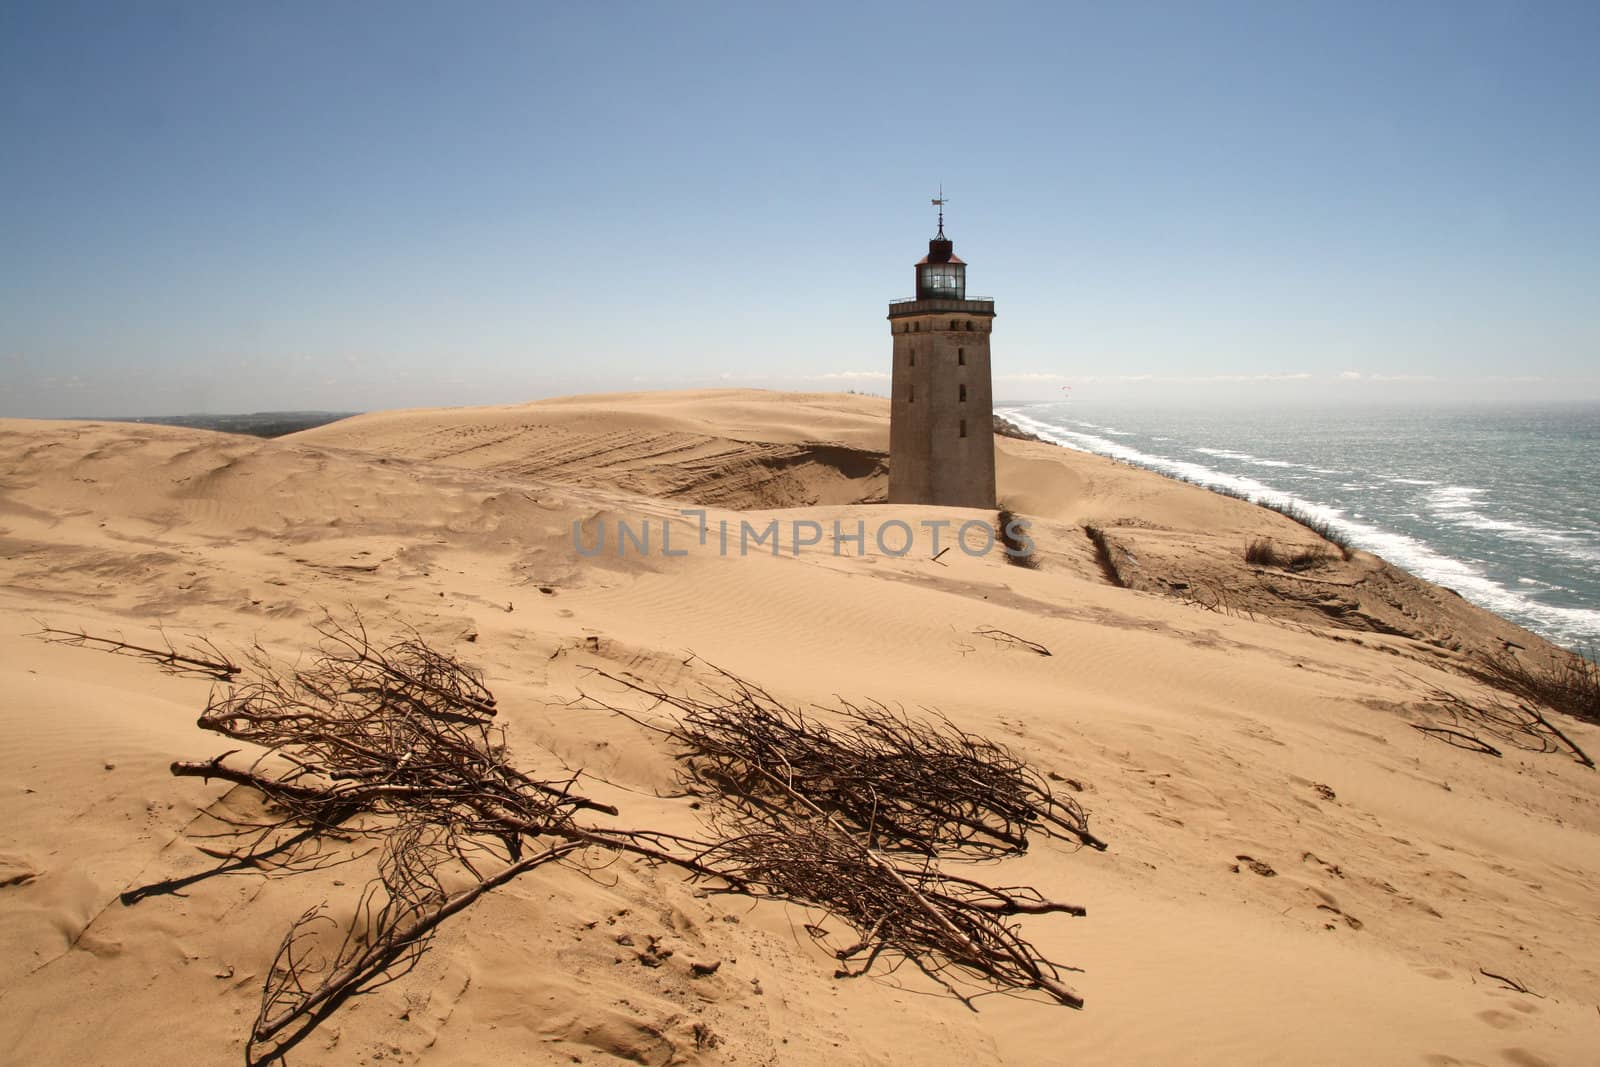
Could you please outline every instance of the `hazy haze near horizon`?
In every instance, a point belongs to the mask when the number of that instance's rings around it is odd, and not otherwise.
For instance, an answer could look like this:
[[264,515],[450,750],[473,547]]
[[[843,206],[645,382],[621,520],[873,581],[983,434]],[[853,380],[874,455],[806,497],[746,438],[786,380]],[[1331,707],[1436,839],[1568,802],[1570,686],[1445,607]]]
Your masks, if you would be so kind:
[[511,402],[572,392],[721,385],[884,391],[888,370],[884,302],[910,293],[910,268],[934,227],[928,200],[942,180],[951,200],[948,230],[970,265],[971,291],[997,297],[996,393],[1007,398],[1186,404],[1600,399],[1596,175],[1600,170],[1600,9],[1588,4],[1349,5],[1287,11],[1272,5],[927,7],[897,11],[816,5],[805,17],[740,6],[607,12],[514,5],[144,5],[15,3],[0,15],[0,318],[0,415],[127,415]]

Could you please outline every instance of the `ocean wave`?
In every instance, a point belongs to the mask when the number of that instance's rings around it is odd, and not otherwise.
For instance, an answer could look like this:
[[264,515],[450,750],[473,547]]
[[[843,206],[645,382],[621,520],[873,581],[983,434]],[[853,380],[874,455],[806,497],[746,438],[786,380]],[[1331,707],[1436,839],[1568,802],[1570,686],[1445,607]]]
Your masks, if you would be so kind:
[[[1280,459],[1264,458],[1234,450],[1196,446],[1193,451],[1218,458],[1232,460],[1256,466],[1279,469],[1307,469],[1313,470],[1317,468],[1308,468],[1303,464]],[[1152,440],[1165,440],[1159,437]]]
[[[1592,644],[1600,633],[1600,610],[1546,604],[1492,579],[1474,563],[1443,554],[1419,538],[1354,518],[1342,510],[1299,497],[1243,475],[1231,474],[1195,462],[1146,453],[1114,440],[1039,421],[1013,408],[1000,412],[1008,419],[1042,438],[1073,449],[1104,455],[1273,506],[1293,508],[1327,524],[1356,547],[1367,550],[1432,583],[1449,588],[1472,602],[1566,644]],[[1470,486],[1442,486],[1427,493],[1430,512],[1467,512],[1484,489]],[[1221,456],[1226,450],[1194,449],[1205,454]],[[1364,490],[1378,487],[1351,485],[1349,489]]]
[[1580,562],[1593,564],[1600,563],[1600,547],[1584,543],[1569,533],[1549,528],[1490,517],[1475,511],[1463,511],[1450,514],[1447,520],[1464,528],[1493,533],[1530,544]]
[[1478,487],[1447,485],[1429,491],[1426,495],[1428,504],[1431,510],[1447,512],[1467,509],[1474,506],[1473,497],[1483,494],[1484,490]]

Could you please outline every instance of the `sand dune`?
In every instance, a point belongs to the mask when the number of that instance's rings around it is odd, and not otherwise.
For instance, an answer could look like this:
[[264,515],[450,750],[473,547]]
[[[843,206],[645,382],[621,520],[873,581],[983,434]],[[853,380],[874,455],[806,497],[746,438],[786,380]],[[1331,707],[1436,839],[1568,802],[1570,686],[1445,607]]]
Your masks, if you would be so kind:
[[[497,408],[378,413],[272,441],[128,424],[0,421],[0,797],[0,1059],[8,1063],[237,1063],[267,965],[288,922],[314,903],[349,909],[360,866],[283,878],[223,877],[125,908],[120,891],[208,866],[194,846],[215,812],[249,812],[249,791],[168,776],[170,759],[207,757],[225,748],[193,724],[211,683],[161,674],[142,662],[24,637],[40,621],[147,641],[192,634],[294,656],[326,608],[405,622],[484,669],[514,750],[529,767],[585,769],[588,794],[617,803],[635,822],[688,833],[699,825],[658,739],[624,719],[572,705],[598,667],[679,689],[705,677],[691,652],[797,703],[869,698],[940,713],[1014,747],[1043,771],[1077,784],[1107,853],[1045,842],[984,872],[1086,905],[1086,918],[1024,921],[1042,950],[1078,966],[1085,1011],[990,996],[971,1011],[910,969],[846,981],[802,929],[815,913],[700,892],[673,872],[624,861],[595,874],[548,868],[492,894],[447,926],[415,972],[336,1013],[296,1055],[307,1063],[1222,1064],[1583,1064],[1600,1048],[1600,776],[1561,754],[1509,750],[1498,760],[1423,736],[1432,687],[1482,694],[1456,670],[1464,656],[1514,641],[1538,655],[1540,639],[1362,553],[1300,575],[1243,563],[1249,538],[1311,544],[1316,538],[1284,517],[1100,458],[1029,442],[1000,441],[1000,494],[1033,522],[1043,566],[1029,571],[988,556],[831,545],[834,523],[991,519],[986,513],[859,503],[881,499],[888,405],[872,398],[720,391],[579,398]],[[700,505],[710,525],[814,522],[831,535],[809,550],[720,554],[679,511]],[[573,522],[589,532],[671,523],[683,556],[576,552]],[[1053,652],[1048,658],[977,635],[981,626],[1025,636]],[[618,938],[673,948],[662,967],[645,966]],[[1126,588],[1112,583],[1085,526],[1102,531]],[[1600,729],[1564,724],[1589,752],[1600,752]],[[1540,998],[1507,990],[1479,969],[1519,978]],[[713,976],[694,978],[690,963],[721,962]]]
[[836,395],[762,394],[744,389],[691,393],[639,393],[563,399],[508,407],[387,412],[348,419],[294,435],[298,441],[523,478],[618,487],[637,493],[733,507],[779,507],[883,499],[887,486],[887,427],[873,398]]

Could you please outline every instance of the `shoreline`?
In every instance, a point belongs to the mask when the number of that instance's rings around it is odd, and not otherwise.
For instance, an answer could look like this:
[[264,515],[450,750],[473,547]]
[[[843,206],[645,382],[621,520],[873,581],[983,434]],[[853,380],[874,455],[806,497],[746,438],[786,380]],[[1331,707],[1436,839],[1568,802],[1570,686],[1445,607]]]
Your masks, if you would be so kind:
[[[1380,555],[1418,577],[1456,593],[1518,625],[1525,626],[1574,653],[1593,660],[1600,649],[1600,610],[1582,605],[1552,605],[1528,599],[1528,595],[1495,580],[1435,543],[1439,537],[1427,538],[1386,528],[1370,515],[1352,518],[1348,510],[1307,497],[1304,489],[1286,490],[1258,480],[1272,474],[1243,476],[1168,456],[1147,454],[1122,443],[1079,431],[1066,431],[1047,422],[1036,422],[1013,405],[1001,410],[1020,417],[1031,426],[1017,431],[1058,446],[1108,458],[1149,472],[1301,518],[1323,534],[1336,530],[1336,538]],[[1062,433],[1084,438],[1083,442],[1060,438]],[[1226,443],[1211,445],[1212,449],[1226,448]],[[1289,465],[1273,459],[1268,465]],[[1435,526],[1442,535],[1446,527]]]

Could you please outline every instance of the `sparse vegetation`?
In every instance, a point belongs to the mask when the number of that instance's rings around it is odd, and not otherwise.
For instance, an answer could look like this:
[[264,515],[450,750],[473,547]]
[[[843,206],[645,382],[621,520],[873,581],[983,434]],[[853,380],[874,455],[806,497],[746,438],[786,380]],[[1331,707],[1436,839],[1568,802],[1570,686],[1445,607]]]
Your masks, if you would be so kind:
[[1120,588],[1126,588],[1127,584],[1117,566],[1104,533],[1098,526],[1084,525],[1084,532],[1095,547],[1097,561],[1104,575],[1110,584]]
[[[1500,690],[1500,696],[1467,696],[1435,686],[1428,706],[1448,723],[1412,723],[1414,728],[1457,746],[1501,758],[1504,752],[1486,739],[1484,735],[1527,752],[1551,753],[1565,751],[1581,764],[1592,769],[1597,764],[1577,742],[1551,718],[1552,701],[1570,699],[1577,692],[1570,685],[1583,686],[1582,664],[1543,670],[1531,669],[1506,657],[1469,669],[1473,676]],[[1567,713],[1594,723],[1593,689],[1589,690],[1589,716],[1574,711]],[[1587,685],[1596,684],[1592,672]]]
[[1031,538],[1013,533],[1013,523],[1019,520],[1022,529],[1026,530],[1030,524],[1007,507],[1003,507],[998,511],[996,523],[996,535],[1005,552],[1006,562],[1027,569],[1038,569],[1041,565]]
[[1269,538],[1255,538],[1247,545],[1244,558],[1246,562],[1255,565],[1274,567],[1296,572],[1314,568],[1327,562],[1330,553],[1324,546],[1300,548],[1292,552],[1282,550]]
[[1244,501],[1279,513],[1303,526],[1338,548],[1343,559],[1350,560],[1355,551],[1348,537],[1326,520],[1312,514],[1293,503],[1277,503],[1261,499],[1241,490],[1225,486],[1206,484],[1181,474],[1164,471],[1135,464],[1128,464],[1220,495]]
[[1481,659],[1468,672],[1485,683],[1520,700],[1594,724],[1600,724],[1600,666],[1592,659],[1576,653],[1564,652],[1557,658],[1539,666],[1525,662],[1508,649],[1503,655]]
[[1281,514],[1305,527],[1339,549],[1343,559],[1348,560],[1352,558],[1353,552],[1349,539],[1326,520],[1317,517],[1292,504],[1277,504],[1261,501],[1257,501],[1260,505]]

